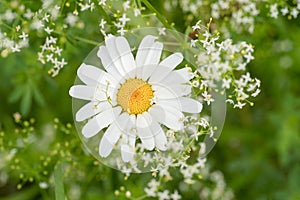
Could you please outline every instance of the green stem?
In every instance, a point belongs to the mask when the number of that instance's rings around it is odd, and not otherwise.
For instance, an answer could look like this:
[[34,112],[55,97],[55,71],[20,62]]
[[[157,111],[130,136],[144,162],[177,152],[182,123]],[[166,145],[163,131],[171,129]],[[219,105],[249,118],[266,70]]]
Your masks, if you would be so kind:
[[168,23],[166,19],[154,8],[148,0],[141,0],[150,11],[154,12],[159,20],[166,28],[176,31],[176,29]]
[[65,199],[65,195],[63,182],[64,178],[63,179],[64,174],[63,169],[63,165],[59,160],[55,167],[54,172],[55,191],[55,199],[58,200],[63,200]]
[[108,23],[108,24],[112,25],[112,22],[110,17],[106,12],[102,6],[99,6],[100,11],[99,9],[101,15],[103,15],[103,16]]
[[91,44],[97,46],[99,45],[99,42],[92,40],[87,39],[76,36],[75,36],[69,35],[76,40],[84,42],[88,44]]

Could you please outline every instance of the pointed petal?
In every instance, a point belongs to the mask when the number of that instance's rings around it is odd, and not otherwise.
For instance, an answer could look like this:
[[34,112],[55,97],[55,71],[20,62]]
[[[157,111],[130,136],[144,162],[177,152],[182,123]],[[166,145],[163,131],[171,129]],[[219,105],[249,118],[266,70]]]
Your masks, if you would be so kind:
[[150,126],[152,122],[152,117],[146,112],[145,112],[142,114],[137,115],[137,118],[136,123],[138,135],[146,149],[151,150],[153,150],[154,146],[155,146],[154,137],[151,131]]
[[80,122],[89,118],[107,109],[111,108],[111,105],[107,102],[102,102],[98,103],[94,102],[89,102],[80,108],[77,112],[75,116],[76,121]]
[[129,162],[133,160],[134,153],[133,149],[128,146],[127,144],[123,144],[122,146],[121,144],[121,156],[123,161],[125,162]]
[[104,128],[111,124],[118,116],[121,112],[121,108],[120,107],[116,107],[114,108],[108,109],[100,113],[86,123],[83,128],[82,131],[83,136],[87,138],[93,137],[95,135]]
[[115,122],[117,122],[116,121],[110,125],[107,129],[103,136],[99,145],[99,155],[103,157],[107,157],[111,152],[115,143],[119,140],[121,133],[121,132],[118,128]]
[[181,110],[182,112],[193,113],[200,113],[202,109],[202,107],[203,107],[201,103],[193,99],[185,97],[180,97],[179,99],[181,106],[182,110]]

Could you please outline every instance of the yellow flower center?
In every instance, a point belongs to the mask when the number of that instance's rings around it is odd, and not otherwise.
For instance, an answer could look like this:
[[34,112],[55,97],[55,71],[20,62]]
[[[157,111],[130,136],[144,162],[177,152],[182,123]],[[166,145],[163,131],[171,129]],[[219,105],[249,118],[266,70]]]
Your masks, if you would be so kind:
[[123,84],[121,86],[118,92],[117,97],[117,102],[122,108],[122,109],[130,114],[140,114],[146,111],[150,108],[151,104],[151,100],[154,96],[154,93],[151,86],[146,82],[140,79],[129,79]]

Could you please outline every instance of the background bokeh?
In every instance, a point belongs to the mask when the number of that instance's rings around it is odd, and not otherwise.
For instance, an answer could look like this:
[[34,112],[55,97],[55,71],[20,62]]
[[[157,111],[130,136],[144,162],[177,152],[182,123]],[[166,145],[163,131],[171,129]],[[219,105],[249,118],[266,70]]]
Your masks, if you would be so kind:
[[[49,67],[37,62],[37,51],[42,44],[41,33],[30,34],[30,45],[26,50],[7,55],[2,52],[0,59],[0,199],[10,200],[25,199],[59,199],[54,185],[62,184],[69,199],[122,199],[129,198],[128,191],[135,196],[146,198],[143,193],[151,174],[134,174],[128,178],[122,173],[102,165],[87,154],[82,147],[73,124],[71,98],[68,93],[69,88],[73,84],[77,68],[95,46],[76,39],[75,35],[101,43],[103,37],[98,30],[99,19],[103,16],[102,10],[96,12],[85,12],[80,14],[80,20],[86,24],[84,29],[70,27],[60,38],[64,56],[68,63],[54,79],[48,73]],[[246,31],[238,32],[230,26],[225,32],[235,41],[245,41],[255,45],[254,59],[249,65],[247,70],[261,81],[261,93],[254,101],[254,106],[247,106],[240,110],[228,105],[227,117],[222,134],[216,146],[207,158],[207,164],[211,170],[222,172],[226,185],[234,194],[233,199],[300,199],[300,43],[300,18],[295,19],[280,15],[276,20],[268,15],[269,7],[264,6],[260,11],[260,15],[255,17],[255,28],[252,34]],[[198,18],[206,22],[210,19],[209,3],[199,8],[200,17],[192,13],[186,14],[180,5],[164,6],[170,1],[149,1],[170,22],[175,22],[174,28],[184,33],[190,21],[196,22]],[[197,189],[205,185],[213,191],[214,184],[207,180],[189,187],[181,185],[181,178],[174,175],[172,183],[167,183],[163,186],[171,191],[176,190],[183,192],[183,199],[198,199]],[[217,29],[226,25],[231,15],[218,19],[213,19],[212,27]],[[29,3],[25,5],[34,9],[39,7],[41,3]],[[57,182],[55,177],[65,173],[63,182]],[[1,0],[0,6],[3,6],[10,2]],[[3,33],[6,28],[2,22],[1,29]],[[195,15],[191,20],[187,20],[190,15]],[[0,14],[6,11],[0,8]],[[66,166],[60,170],[61,165]]]

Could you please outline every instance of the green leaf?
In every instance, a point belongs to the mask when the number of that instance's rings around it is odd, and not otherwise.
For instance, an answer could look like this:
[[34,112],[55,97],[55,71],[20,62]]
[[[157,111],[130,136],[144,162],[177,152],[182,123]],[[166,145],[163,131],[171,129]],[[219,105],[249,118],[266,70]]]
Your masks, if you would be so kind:
[[27,87],[24,93],[23,97],[21,101],[20,108],[20,110],[23,115],[27,115],[28,114],[31,107],[32,101],[32,93],[30,89],[30,88]]
[[19,86],[21,87],[15,87],[15,88],[9,97],[8,100],[10,103],[14,103],[18,101],[22,96],[24,92],[24,86]]
[[54,170],[54,174],[55,188],[55,199],[58,200],[64,200],[65,198],[64,188],[63,181],[63,164],[61,162],[57,162],[57,163]]
[[35,101],[41,106],[44,106],[45,105],[45,101],[41,93],[36,86],[37,85],[32,85],[33,96]]

